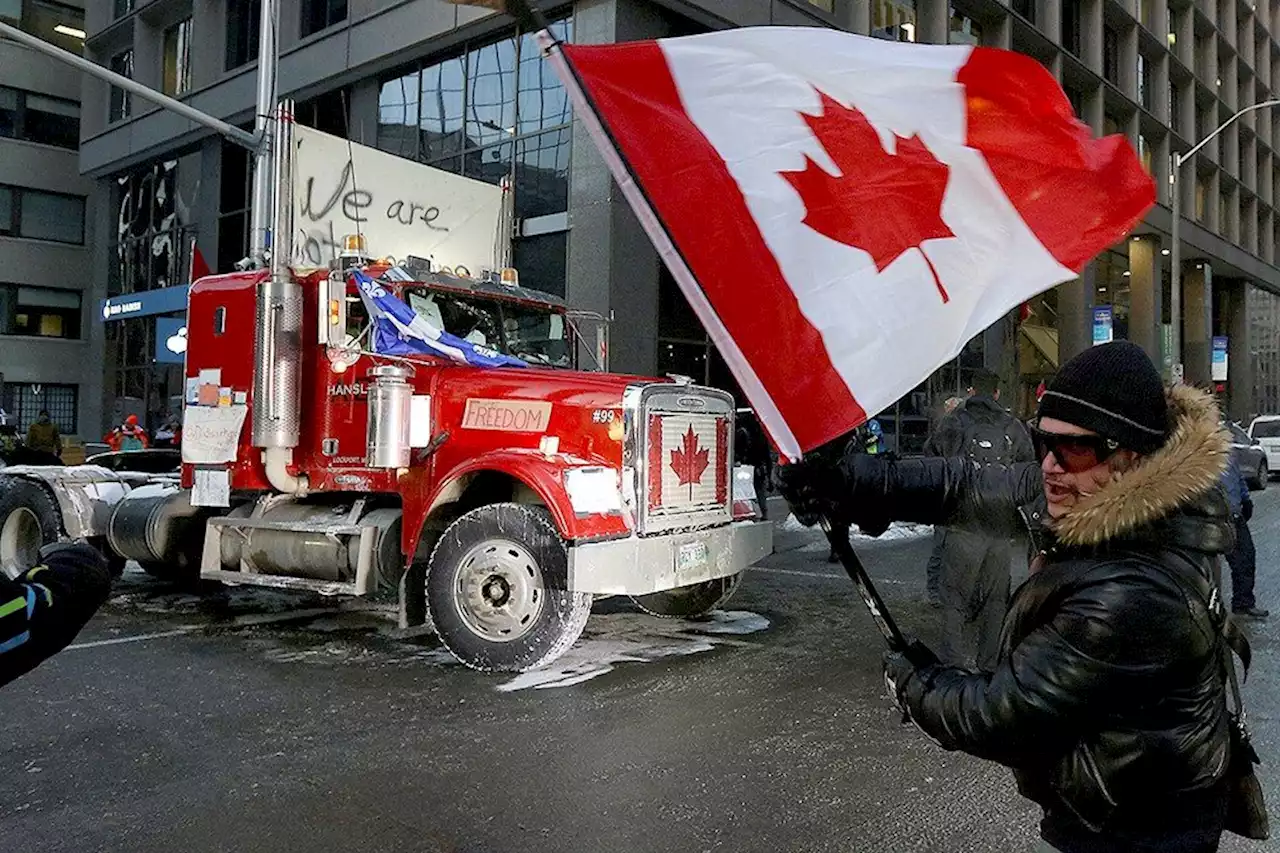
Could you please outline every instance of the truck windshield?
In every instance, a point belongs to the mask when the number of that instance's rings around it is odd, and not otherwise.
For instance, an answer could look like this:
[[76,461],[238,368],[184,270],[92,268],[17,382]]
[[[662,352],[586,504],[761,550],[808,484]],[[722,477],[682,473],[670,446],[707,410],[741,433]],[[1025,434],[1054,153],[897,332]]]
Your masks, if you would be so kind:
[[405,288],[406,300],[415,313],[434,326],[473,343],[488,347],[537,365],[567,368],[572,367],[572,353],[564,316],[550,307],[485,300],[448,292],[419,287]]

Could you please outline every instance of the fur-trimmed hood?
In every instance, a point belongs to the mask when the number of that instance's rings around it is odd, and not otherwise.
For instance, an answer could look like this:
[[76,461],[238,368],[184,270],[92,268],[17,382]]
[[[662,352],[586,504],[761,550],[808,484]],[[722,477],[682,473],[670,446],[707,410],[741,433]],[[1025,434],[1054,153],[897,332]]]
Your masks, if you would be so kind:
[[1095,546],[1123,536],[1162,518],[1216,487],[1229,462],[1231,443],[1229,433],[1222,427],[1217,403],[1208,393],[1180,384],[1169,390],[1170,433],[1168,440],[1159,450],[1141,459],[1138,464],[1095,492],[1083,498],[1063,516],[1053,522],[1052,528],[1059,542],[1068,546]]

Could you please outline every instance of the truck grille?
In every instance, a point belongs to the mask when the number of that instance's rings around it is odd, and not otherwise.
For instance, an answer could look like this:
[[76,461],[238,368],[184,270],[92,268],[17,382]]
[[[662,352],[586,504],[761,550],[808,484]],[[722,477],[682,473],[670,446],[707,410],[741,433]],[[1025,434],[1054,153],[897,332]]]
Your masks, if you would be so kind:
[[646,385],[636,412],[632,412],[629,440],[635,465],[637,507],[641,534],[716,525],[730,521],[732,511],[731,488],[734,411],[731,397],[713,389],[676,385]]

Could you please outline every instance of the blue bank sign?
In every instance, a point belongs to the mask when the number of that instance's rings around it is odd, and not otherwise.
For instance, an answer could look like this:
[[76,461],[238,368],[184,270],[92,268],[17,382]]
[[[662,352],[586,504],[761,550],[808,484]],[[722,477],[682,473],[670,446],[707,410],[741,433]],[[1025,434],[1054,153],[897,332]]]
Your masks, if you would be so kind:
[[101,315],[104,321],[182,312],[186,312],[189,286],[185,284],[171,287],[136,293],[116,296],[103,300],[101,308]]

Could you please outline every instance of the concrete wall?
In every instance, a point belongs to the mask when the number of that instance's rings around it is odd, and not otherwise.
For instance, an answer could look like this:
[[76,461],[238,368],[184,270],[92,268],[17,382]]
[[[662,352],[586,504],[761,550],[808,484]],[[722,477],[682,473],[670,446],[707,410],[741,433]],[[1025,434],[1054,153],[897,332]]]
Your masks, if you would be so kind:
[[[94,217],[95,182],[79,175],[77,153],[60,148],[0,138],[0,184],[81,196],[87,199],[84,246],[37,240],[0,237],[0,282],[72,290],[81,293],[81,327],[78,339],[56,339],[39,337],[0,335],[0,372],[6,382],[74,384],[79,386],[78,427],[82,435],[95,439],[101,418],[102,357],[101,323],[94,323],[105,283],[96,275],[92,248],[102,225]],[[81,87],[80,72],[18,44],[0,40],[0,83],[31,92],[70,99],[79,99]]]

